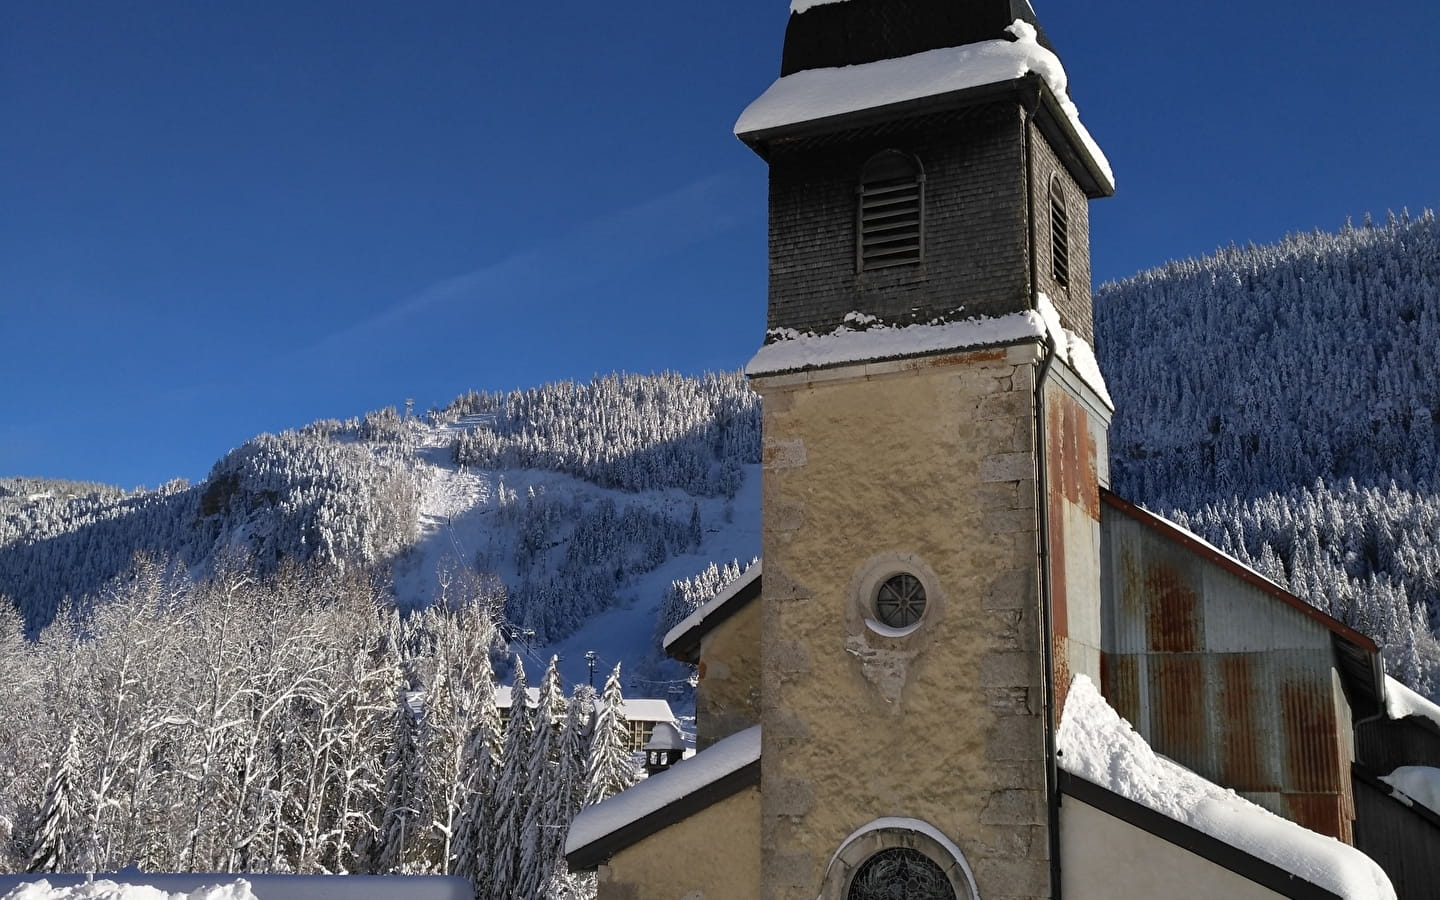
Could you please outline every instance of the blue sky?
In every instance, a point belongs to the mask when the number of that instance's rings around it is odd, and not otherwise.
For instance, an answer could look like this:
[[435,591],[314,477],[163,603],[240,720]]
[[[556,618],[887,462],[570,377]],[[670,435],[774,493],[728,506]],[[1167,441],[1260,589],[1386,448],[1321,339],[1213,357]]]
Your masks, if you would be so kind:
[[[615,371],[740,367],[762,340],[765,293],[765,166],[730,135],[735,116],[776,76],[787,0],[663,3],[321,2],[194,3],[189,0],[0,1],[0,473],[154,485],[176,476],[201,480],[218,457],[256,434],[414,400],[422,410],[470,389],[506,389]],[[1073,98],[1116,169],[1119,194],[1093,206],[1092,251],[1097,282],[1236,242],[1270,242],[1290,231],[1340,227],[1348,216],[1436,206],[1440,13],[1432,0],[1398,0],[1381,8],[1327,0],[1279,0],[1266,4],[1033,0],[1069,71]]]

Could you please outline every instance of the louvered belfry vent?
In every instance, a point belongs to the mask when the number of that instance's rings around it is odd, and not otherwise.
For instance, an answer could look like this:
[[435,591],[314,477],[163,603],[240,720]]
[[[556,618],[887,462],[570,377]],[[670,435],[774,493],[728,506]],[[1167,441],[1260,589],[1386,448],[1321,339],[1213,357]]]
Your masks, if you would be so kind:
[[857,267],[860,271],[918,263],[924,255],[924,174],[917,160],[908,154],[888,149],[871,158],[864,167],[858,192]]
[[1052,178],[1050,189],[1050,207],[1052,275],[1058,287],[1068,287],[1070,270],[1068,223],[1068,214],[1064,194],[1057,178]]

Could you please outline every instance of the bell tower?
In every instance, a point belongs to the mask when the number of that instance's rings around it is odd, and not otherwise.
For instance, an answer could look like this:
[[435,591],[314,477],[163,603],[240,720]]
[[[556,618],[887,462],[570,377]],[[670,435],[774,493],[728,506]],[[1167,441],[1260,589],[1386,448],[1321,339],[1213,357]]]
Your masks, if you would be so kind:
[[878,885],[906,882],[913,897],[1054,897],[1056,848],[1053,731],[1071,671],[1099,674],[1099,485],[1107,482],[1105,434],[1111,408],[1093,360],[1087,201],[1114,192],[1108,164],[1075,113],[1061,63],[1027,0],[793,0],[779,79],[741,115],[735,132],[769,164],[769,300],[766,342],[746,369],[764,400],[761,827],[764,898],[879,898]]

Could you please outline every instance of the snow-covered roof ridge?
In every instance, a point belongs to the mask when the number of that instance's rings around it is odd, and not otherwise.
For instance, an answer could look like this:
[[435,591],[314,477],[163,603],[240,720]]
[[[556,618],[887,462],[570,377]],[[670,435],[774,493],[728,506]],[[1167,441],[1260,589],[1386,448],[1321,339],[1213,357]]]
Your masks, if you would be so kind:
[[780,77],[742,112],[733,129],[737,135],[742,136],[956,91],[1016,80],[1032,72],[1045,79],[1071,126],[1102,173],[1109,188],[1114,189],[1114,174],[1109,162],[1079,118],[1078,110],[1068,96],[1068,78],[1058,56],[1038,43],[1036,29],[1019,18],[1006,29],[1016,40],[993,40],[928,51],[851,66],[804,70]]
[[1386,709],[1390,718],[1397,720],[1412,716],[1424,718],[1440,729],[1440,706],[1416,692],[1392,676],[1386,675],[1385,680],[1385,695]]
[[864,361],[879,361],[939,352],[978,348],[1041,338],[1046,334],[1045,324],[1035,311],[1024,311],[996,317],[977,317],[961,321],[894,326],[871,324],[863,330],[840,329],[825,335],[805,334],[789,331],[780,335],[781,339],[763,346],[747,364],[744,372],[750,376],[776,374]]
[[791,0],[790,7],[791,14],[798,14],[806,11],[813,7],[832,3],[845,2],[847,0]]
[[684,635],[700,625],[740,592],[762,575],[762,562],[756,562],[712,597],[666,633],[662,645],[667,651],[672,644]]
[[1088,677],[1078,674],[1071,685],[1057,738],[1060,766],[1070,773],[1254,856],[1349,900],[1394,900],[1396,894],[1387,874],[1370,858],[1355,848],[1280,817],[1160,755],[1113,710]]
[[[624,698],[622,713],[627,720],[674,722],[674,713],[667,700],[650,698]],[[499,709],[509,709],[513,704],[513,689],[510,685],[495,686],[495,703]],[[538,687],[526,687],[527,706],[538,706],[540,694]]]
[[757,725],[724,738],[705,750],[667,770],[654,774],[632,787],[602,802],[582,809],[572,822],[566,841],[565,852],[568,856],[620,831],[728,776],[733,775],[759,761],[761,750],[761,728]]
[[966,350],[1052,337],[1056,352],[1111,410],[1114,406],[1090,345],[1083,338],[1062,327],[1058,313],[1048,295],[1040,291],[1036,296],[1036,309],[992,317],[975,317],[958,321],[924,323],[892,327],[867,314],[853,311],[845,315],[845,325],[826,335],[804,334],[787,329],[771,333],[781,338],[762,347],[746,366],[745,373],[750,376],[779,374],[864,361],[883,361],[933,353]]

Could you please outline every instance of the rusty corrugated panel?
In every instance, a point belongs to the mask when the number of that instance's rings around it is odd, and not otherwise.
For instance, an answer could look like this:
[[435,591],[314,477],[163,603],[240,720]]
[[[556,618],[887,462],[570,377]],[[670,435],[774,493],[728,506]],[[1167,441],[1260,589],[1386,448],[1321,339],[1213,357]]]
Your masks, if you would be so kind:
[[1295,677],[1280,686],[1281,710],[1281,731],[1284,736],[1285,785],[1288,789],[1304,792],[1341,792],[1344,781],[1348,780],[1348,769],[1342,773],[1338,741],[1338,730],[1330,695],[1332,688],[1328,671],[1323,679]]
[[1379,650],[1370,638],[1315,608],[1237,561],[1191,535],[1168,521],[1134,505],[1103,488],[1099,493],[1104,504],[1123,513],[1127,518],[1158,534],[1166,543],[1185,548],[1199,557],[1222,567],[1243,579],[1263,593],[1275,598],[1321,624],[1340,638],[1368,654],[1375,654]]
[[1141,577],[1147,600],[1147,616],[1146,623],[1149,648],[1157,651],[1177,653],[1199,650],[1202,646],[1199,610],[1199,594],[1187,581],[1183,572],[1165,560],[1148,560]]
[[1064,462],[1062,433],[1059,426],[1062,416],[1053,403],[1046,410],[1047,421],[1046,440],[1047,517],[1049,551],[1050,603],[1051,630],[1057,635],[1068,635],[1068,599],[1066,571],[1066,542],[1064,530],[1063,494],[1062,487]]
[[1287,808],[1287,817],[1299,824],[1314,831],[1336,838],[1348,844],[1354,841],[1346,796],[1333,793],[1287,793],[1282,794]]
[[1146,657],[1149,695],[1149,739],[1156,750],[1201,773],[1214,772],[1212,763],[1214,743],[1206,710],[1205,657],[1195,654],[1151,654]]
[[1101,692],[1114,710],[1138,729],[1141,725],[1141,697],[1138,658],[1132,655],[1115,654],[1106,652],[1101,654]]
[[1200,603],[1203,587],[1203,574],[1184,554],[1129,522],[1109,522],[1105,536],[1111,545],[1108,556],[1119,569],[1108,580],[1119,597],[1112,597],[1113,610],[1109,617],[1111,626],[1105,640],[1107,648],[1123,652],[1192,652],[1203,648],[1203,622]]
[[1273,792],[1282,789],[1271,758],[1274,740],[1273,730],[1266,727],[1264,683],[1257,683],[1255,660],[1251,654],[1226,654],[1218,657],[1217,709],[1218,713],[1218,781],[1237,790],[1257,792]]
[[1053,642],[1052,653],[1053,679],[1055,698],[1052,708],[1052,724],[1057,728],[1068,697],[1068,691],[1071,681],[1071,669],[1069,657],[1069,638],[1062,634],[1057,634]]

